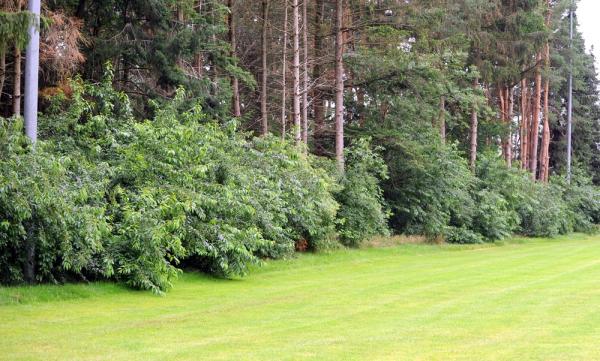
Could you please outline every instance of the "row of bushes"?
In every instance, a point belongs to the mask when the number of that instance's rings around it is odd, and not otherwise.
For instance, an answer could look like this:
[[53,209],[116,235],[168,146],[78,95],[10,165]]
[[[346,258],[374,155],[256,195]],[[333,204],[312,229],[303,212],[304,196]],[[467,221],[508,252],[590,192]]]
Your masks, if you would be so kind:
[[315,250],[332,246],[339,242],[352,246],[374,234],[387,232],[387,215],[383,208],[378,179],[386,175],[385,167],[366,141],[360,141],[349,150],[348,170],[344,176],[337,174],[331,162],[308,155],[300,148],[274,137],[252,138],[238,131],[234,121],[223,124],[207,119],[198,107],[188,108],[182,90],[171,103],[155,106],[155,117],[150,121],[137,122],[131,114],[127,97],[112,89],[110,73],[103,83],[93,86],[75,82],[72,99],[58,99],[42,121],[41,138],[34,150],[23,135],[19,121],[3,121],[0,125],[0,281],[8,285],[25,281],[52,282],[73,279],[113,278],[133,287],[161,292],[168,289],[182,266],[196,267],[210,273],[226,277],[245,274],[248,266],[265,258],[279,258],[291,255],[297,245]]
[[480,154],[476,172],[472,172],[456,146],[441,144],[434,131],[408,124],[376,140],[382,147],[373,149],[366,139],[354,139],[346,154],[347,171],[340,176],[330,160],[309,155],[302,148],[274,137],[254,138],[237,130],[235,121],[222,123],[208,118],[199,107],[190,107],[181,90],[172,102],[160,105],[149,103],[155,114],[152,120],[136,121],[126,96],[112,89],[110,73],[101,84],[74,83],[72,97],[56,99],[40,123],[40,140],[34,149],[24,136],[20,120],[0,120],[0,282],[6,284],[28,282],[60,282],[71,279],[114,279],[136,288],[164,292],[184,265],[225,277],[245,274],[248,266],[264,259],[288,257],[297,249],[319,250],[339,245],[356,246],[373,235],[387,234],[389,225],[397,233],[420,234],[454,243],[478,243],[499,240],[516,233],[534,236],[548,236],[575,231],[592,231],[600,219],[600,192],[584,174],[576,174],[570,186],[557,177],[549,184],[531,182],[530,175],[515,168],[509,170],[494,151]]
[[381,142],[385,149],[384,157],[389,169],[389,178],[384,182],[385,198],[392,210],[391,226],[397,233],[423,234],[433,238],[442,238],[451,243],[479,243],[500,240],[516,233],[531,236],[542,236],[549,237],[570,232],[593,232],[600,221],[600,191],[585,174],[575,173],[571,184],[567,184],[563,177],[554,177],[549,184],[531,181],[531,174],[519,169],[518,165],[508,169],[504,161],[494,148],[479,154],[475,173],[470,169],[460,150],[454,144],[444,145],[439,142],[436,133],[426,129],[400,129],[396,137],[389,137]]

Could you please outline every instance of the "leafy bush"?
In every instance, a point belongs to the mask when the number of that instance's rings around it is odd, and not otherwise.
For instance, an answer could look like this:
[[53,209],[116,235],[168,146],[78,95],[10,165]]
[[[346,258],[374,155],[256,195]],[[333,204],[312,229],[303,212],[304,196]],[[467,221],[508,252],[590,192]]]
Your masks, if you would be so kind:
[[383,144],[385,149],[384,157],[389,169],[390,178],[383,183],[385,198],[394,213],[390,219],[392,227],[399,233],[420,234],[433,238],[444,235],[448,226],[469,226],[472,220],[474,205],[471,193],[476,181],[469,169],[467,163],[454,146],[445,146],[440,144],[434,133],[427,137],[426,130],[414,140],[406,136],[397,141],[390,141]]
[[[245,273],[247,264],[259,262],[257,256],[282,257],[293,253],[295,240],[307,239],[312,246],[332,235],[337,205],[329,190],[331,182],[324,173],[312,168],[307,158],[298,150],[286,143],[271,138],[248,142],[235,131],[233,123],[222,126],[206,120],[198,108],[182,113],[176,111],[183,99],[182,95],[158,112],[154,121],[136,124],[131,133],[131,142],[119,150],[119,159],[116,164],[120,188],[127,197],[120,197],[115,212],[120,214],[136,205],[139,201],[153,200],[153,207],[161,206],[159,195],[165,192],[180,211],[175,219],[159,217],[156,222],[167,237],[164,242],[157,242],[154,254],[165,259],[169,266],[182,257],[187,258],[187,262],[219,275],[230,276]],[[172,211],[159,213],[161,217],[165,214],[173,216]],[[152,244],[153,238],[149,238],[144,244]]]
[[446,242],[456,244],[477,244],[484,243],[484,239],[481,235],[477,233],[472,231],[464,226],[460,227],[448,227],[445,231],[444,237]]
[[572,212],[571,217],[572,226],[575,231],[582,232],[595,232],[597,229],[596,225],[600,223],[600,189],[592,184],[591,178],[579,170],[575,170],[571,184],[567,184],[561,179],[552,180],[563,188],[563,197],[569,210]]
[[[134,287],[161,292],[169,288],[182,262],[222,276],[243,275],[249,263],[258,263],[261,257],[279,258],[292,255],[296,242],[305,242],[316,251],[336,238],[336,216],[339,205],[332,195],[339,187],[332,176],[316,165],[317,161],[290,143],[271,137],[252,139],[237,131],[234,122],[219,124],[206,118],[199,107],[187,108],[184,93],[180,91],[175,100],[161,107],[152,121],[136,122],[130,114],[127,98],[112,88],[108,71],[107,78],[97,87],[75,82],[73,97],[58,103],[42,122],[45,141],[40,142],[36,152],[29,152],[31,166],[21,160],[13,163],[24,166],[14,178],[34,182],[43,188],[44,209],[36,210],[42,220],[57,223],[61,228],[52,229],[51,238],[62,245],[66,253],[52,252],[58,258],[46,267],[51,272],[62,269],[55,264],[62,261],[64,270],[74,269],[82,276],[112,277]],[[2,281],[20,282],[24,277],[11,269],[17,267],[7,259]],[[14,204],[19,194],[31,195],[22,190],[8,193],[3,202]],[[22,157],[8,141],[2,141],[8,155]],[[55,202],[65,191],[73,192],[73,198],[63,198],[65,203]],[[10,219],[17,210],[6,207],[4,218]],[[24,199],[26,203],[43,204],[36,199]],[[91,250],[86,251],[76,242],[84,242]],[[45,273],[39,273],[39,280],[49,279]],[[46,181],[35,178],[52,174]],[[17,138],[26,147],[24,137]],[[30,222],[27,214],[21,222]],[[59,206],[57,213],[48,213]],[[63,245],[72,242],[71,248]]]
[[531,181],[529,174],[515,168],[508,169],[503,159],[496,154],[484,153],[479,156],[476,173],[478,179],[477,188],[473,195],[476,206],[475,216],[473,220],[473,229],[489,241],[501,240],[513,234],[518,228],[521,221],[517,210],[530,198],[529,190]]
[[111,266],[107,259],[102,257],[103,247],[102,239],[108,234],[109,228],[104,215],[104,208],[91,201],[93,197],[93,188],[88,184],[76,184],[70,181],[69,171],[71,158],[57,157],[47,152],[45,144],[41,141],[34,150],[23,135],[22,123],[18,121],[10,124],[0,119],[0,212],[0,282],[5,283],[14,283],[26,281],[55,281],[74,276],[79,277],[86,273],[107,275],[111,273]]
[[472,229],[489,241],[501,240],[511,235],[516,228],[518,218],[515,212],[512,211],[508,202],[499,193],[486,189],[482,189],[475,193],[474,197],[476,206],[476,210],[473,219]]
[[383,192],[380,187],[380,180],[387,178],[387,167],[379,155],[371,149],[367,139],[359,139],[354,145],[346,150],[346,170],[342,179],[342,189],[336,194],[336,198],[340,205],[340,210],[338,214],[338,229],[341,242],[346,246],[357,247],[363,240],[376,235],[389,235],[387,223],[388,215],[384,208]]
[[553,184],[548,185],[537,183],[531,183],[530,193],[531,197],[521,205],[519,211],[521,222],[520,230],[524,235],[535,236],[551,237],[572,231],[571,215],[567,205],[562,197],[562,191],[561,187]]

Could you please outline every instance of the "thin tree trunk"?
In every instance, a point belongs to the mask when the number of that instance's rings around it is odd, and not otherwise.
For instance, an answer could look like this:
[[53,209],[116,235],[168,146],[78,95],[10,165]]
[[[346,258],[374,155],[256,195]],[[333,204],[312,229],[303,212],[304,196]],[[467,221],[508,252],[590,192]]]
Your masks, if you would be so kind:
[[262,3],[263,16],[262,33],[262,52],[261,56],[262,60],[262,70],[261,93],[261,113],[262,135],[265,136],[268,134],[268,113],[267,109],[268,105],[267,89],[268,75],[268,28],[269,6],[270,5],[269,0],[263,0]]
[[535,104],[535,77],[534,82],[529,90],[529,98],[528,102],[529,116],[529,122],[528,126],[529,132],[529,149],[528,153],[529,163],[527,169],[531,172],[531,160],[533,152],[532,148],[533,140],[533,132],[534,124],[536,124],[535,107],[534,102]]
[[[531,148],[530,169],[533,179],[536,178],[538,162],[538,149],[539,127],[539,118],[541,107],[541,100],[542,78],[541,73],[538,66],[536,69],[536,79],[534,105],[534,117],[532,120],[532,131]],[[538,63],[541,58],[541,54],[538,54]]]
[[[357,104],[359,126],[362,127],[365,125],[366,118],[365,105],[365,88],[361,87],[356,88]],[[355,21],[356,23],[360,23],[361,19],[365,19],[366,15],[367,4],[367,0],[360,0],[359,5],[358,17]],[[364,46],[368,44],[367,33],[365,32],[359,39],[359,46]]]
[[[315,22],[314,26],[315,30],[314,35],[314,56],[315,62],[313,68],[313,77],[314,81],[320,82],[323,76],[323,70],[321,62],[322,57],[323,39],[322,41],[323,31],[322,27],[324,10],[324,0],[315,0]],[[322,155],[322,134],[324,127],[325,111],[323,95],[319,90],[319,86],[313,87],[314,130],[313,137],[314,140],[316,153]]]
[[303,77],[302,104],[302,141],[306,144],[308,144],[308,110],[309,106],[308,102],[309,80],[308,74],[309,62],[308,26],[309,25],[308,18],[308,0],[303,0],[302,24],[303,28],[302,32],[303,38]]
[[[470,166],[472,170],[475,170],[476,164],[477,155],[478,135],[478,113],[477,104],[473,104],[471,112],[470,135]],[[478,86],[478,79],[475,79],[473,83],[473,87],[475,90]]]
[[344,0],[336,0],[336,21],[335,64],[336,105],[335,112],[335,151],[337,166],[340,172],[344,172],[344,121],[343,117],[344,107],[344,78],[343,49],[343,30]]
[[281,132],[282,139],[285,139],[286,131],[286,110],[287,98],[286,100],[287,92],[287,86],[286,82],[287,74],[287,51],[288,29],[288,7],[287,0],[285,0],[284,21],[284,25],[283,29],[284,34],[283,47],[283,53],[282,76],[282,99],[281,116],[282,134]]
[[512,127],[514,107],[514,89],[511,87],[507,87],[507,108],[506,112],[507,116],[507,120],[508,134],[506,144],[506,159],[507,167],[510,168],[512,167]]
[[[198,52],[195,56],[194,63],[194,67],[196,71],[196,75],[199,79],[203,76],[204,70],[204,60],[203,56],[201,52]],[[202,10],[203,2],[205,0],[198,0],[196,4],[196,10],[198,14],[201,14]]]
[[299,0],[292,0],[292,5],[293,17],[292,22],[293,30],[293,54],[292,67],[293,81],[292,85],[293,93],[293,113],[294,135],[295,144],[298,144],[301,140],[301,105],[300,82],[300,49],[299,40],[300,36],[299,21]]
[[17,47],[15,48],[14,67],[14,73],[13,96],[13,114],[18,117],[21,113],[21,84],[22,72],[21,67],[22,59],[21,50]]
[[446,115],[445,105],[446,101],[445,100],[445,96],[441,96],[440,98],[439,121],[439,128],[441,143],[444,144],[446,143],[446,130],[445,113]]
[[[234,8],[234,0],[228,0],[228,5],[230,12],[228,17],[229,27],[229,37],[231,49],[231,56],[234,57],[236,56],[237,41],[236,36],[236,28],[235,17],[233,12]],[[231,77],[232,95],[232,111],[234,117],[241,117],[240,97],[239,86],[239,81],[236,76]]]
[[6,51],[2,51],[1,53],[0,51],[0,101],[1,103],[2,94],[5,80],[6,76]]
[[528,83],[526,78],[521,81],[521,145],[521,169],[528,169],[529,155],[529,111],[528,106],[529,102],[528,87]]
[[541,146],[540,163],[540,172],[539,179],[544,182],[548,182],[549,166],[549,143],[550,135],[548,106],[549,98],[549,81],[545,79],[544,92],[544,104],[543,125],[542,142]]
[[[544,84],[543,123],[543,129],[540,160],[540,174],[539,179],[544,182],[548,182],[549,170],[549,149],[550,137],[549,114],[549,80],[547,75]],[[549,67],[549,44],[546,44],[545,55],[545,64],[547,70]]]
[[[176,13],[177,23],[178,21],[177,28],[180,29],[184,29],[185,27],[185,15],[182,7],[182,3],[177,5]],[[179,68],[183,69],[185,65],[183,60],[181,56],[181,54],[179,54],[176,59],[176,63]]]
[[[508,123],[508,87],[498,85],[498,98],[500,105],[500,123],[507,127]],[[507,135],[503,136],[500,141],[502,152],[502,156],[508,167],[510,163],[509,157],[510,153],[508,149],[510,141],[510,130]]]
[[356,90],[357,103],[358,113],[359,111],[358,118],[359,126],[362,127],[364,126],[366,121],[365,106],[365,92],[363,88],[359,86]]
[[[549,80],[550,56],[550,45],[547,39],[545,46],[544,61],[546,76],[544,83],[544,93],[543,116],[543,128],[540,161],[540,172],[539,179],[543,182],[548,182],[549,174],[549,151],[550,137],[549,114],[549,93],[550,89]],[[547,8],[546,19],[546,24],[549,28],[551,21],[551,5],[549,0],[546,3]]]
[[34,238],[34,225],[30,223],[26,226],[27,232],[26,231],[27,237],[25,243],[25,261],[23,265],[23,274],[25,282],[29,283],[31,284],[35,282],[35,270],[36,246]]
[[[15,46],[14,65],[14,73],[13,96],[13,112],[14,116],[20,116],[21,112],[21,90],[22,68],[22,58],[21,49],[17,46]],[[21,12],[22,8],[21,0],[18,0],[17,3],[16,12]]]

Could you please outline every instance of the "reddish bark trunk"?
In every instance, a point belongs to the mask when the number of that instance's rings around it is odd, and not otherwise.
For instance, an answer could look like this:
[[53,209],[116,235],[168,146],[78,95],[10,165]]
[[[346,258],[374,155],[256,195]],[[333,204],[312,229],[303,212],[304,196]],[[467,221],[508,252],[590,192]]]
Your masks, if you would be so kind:
[[268,109],[267,111],[268,103],[267,89],[268,75],[268,23],[269,9],[269,0],[262,0],[262,7],[263,20],[262,27],[262,36],[261,57],[262,63],[261,86],[261,119],[262,135],[265,136],[268,134]]
[[[532,174],[532,178],[535,179],[536,177],[538,165],[539,120],[539,117],[541,109],[541,100],[542,78],[539,68],[536,68],[535,91],[533,111],[531,139],[531,147],[530,170]],[[541,59],[541,54],[538,54],[538,63]]]
[[297,145],[301,140],[301,110],[300,103],[301,105],[300,82],[300,49],[299,40],[300,36],[299,27],[299,4],[298,0],[292,0],[292,17],[293,51],[292,71],[293,77],[292,85],[293,97],[293,113],[292,115],[294,127],[294,139]]
[[529,107],[528,82],[526,78],[521,81],[521,141],[521,169],[528,169],[529,159]]
[[[544,111],[543,118],[543,129],[540,160],[540,174],[539,179],[544,182],[548,182],[549,172],[549,149],[550,137],[549,114],[549,79],[546,77],[544,84],[544,100],[543,107]],[[549,46],[547,43],[546,47],[545,62],[546,69],[550,68],[549,67]]]
[[[236,40],[236,27],[234,12],[234,0],[228,0],[228,5],[230,12],[228,17],[229,29],[229,37],[231,49],[231,56],[234,57],[236,56],[237,41]],[[231,77],[232,95],[232,112],[234,117],[241,117],[240,97],[239,86],[239,81],[237,77]]]
[[343,117],[344,107],[344,80],[343,76],[344,72],[343,55],[343,30],[344,0],[336,0],[336,32],[335,55],[335,81],[336,89],[335,128],[335,150],[337,167],[342,173],[344,170],[344,121]]
[[281,118],[281,135],[282,139],[285,139],[286,131],[286,116],[287,98],[286,100],[287,92],[287,86],[286,82],[287,74],[287,51],[288,29],[288,13],[287,0],[285,4],[284,19],[284,23],[283,30],[284,34],[282,62],[282,95]]
[[[478,115],[477,104],[473,104],[473,107],[471,112],[470,135],[470,165],[472,170],[475,170],[476,164],[477,155],[478,135]],[[475,79],[473,83],[473,88],[478,88],[478,79]]]

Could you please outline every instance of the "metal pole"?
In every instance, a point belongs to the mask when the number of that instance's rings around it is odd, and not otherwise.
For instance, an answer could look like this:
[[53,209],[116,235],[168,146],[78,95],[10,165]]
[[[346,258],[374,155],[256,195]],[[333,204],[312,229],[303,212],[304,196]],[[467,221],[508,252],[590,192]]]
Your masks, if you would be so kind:
[[570,183],[572,174],[572,122],[573,90],[573,44],[573,17],[574,5],[572,0],[569,13],[570,19],[569,47],[569,68],[568,91],[568,109],[567,132],[567,182]]
[[37,139],[37,123],[38,101],[38,84],[39,62],[39,44],[40,14],[41,0],[29,0],[29,4],[28,9],[34,18],[28,30],[29,40],[26,51],[25,87],[24,113],[25,123],[25,132],[34,144]]

